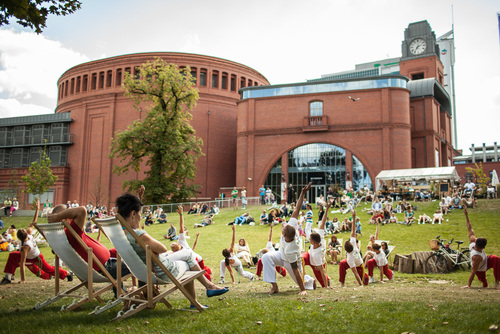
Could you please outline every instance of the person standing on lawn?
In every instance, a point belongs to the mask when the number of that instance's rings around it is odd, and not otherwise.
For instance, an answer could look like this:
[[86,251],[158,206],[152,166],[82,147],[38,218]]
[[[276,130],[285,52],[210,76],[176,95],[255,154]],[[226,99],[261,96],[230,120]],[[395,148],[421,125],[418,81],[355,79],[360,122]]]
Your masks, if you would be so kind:
[[[372,247],[373,251],[375,254],[373,258],[367,261],[368,274],[370,278],[368,283],[374,283],[373,270],[376,265],[380,271],[380,282],[383,283],[383,278],[384,274],[390,281],[393,277],[393,272],[389,268],[387,258],[385,252],[380,248],[382,248],[380,244],[373,242]],[[376,234],[376,239],[378,239],[379,231],[379,224],[377,221]]]
[[463,288],[470,288],[475,275],[477,276],[479,281],[483,282],[483,287],[488,287],[488,284],[486,276],[486,271],[492,267],[495,280],[495,289],[499,289],[500,285],[500,258],[495,255],[486,256],[485,249],[487,242],[487,238],[477,238],[469,220],[466,203],[464,203],[463,207],[469,236],[470,246],[469,246],[472,265],[467,285]]

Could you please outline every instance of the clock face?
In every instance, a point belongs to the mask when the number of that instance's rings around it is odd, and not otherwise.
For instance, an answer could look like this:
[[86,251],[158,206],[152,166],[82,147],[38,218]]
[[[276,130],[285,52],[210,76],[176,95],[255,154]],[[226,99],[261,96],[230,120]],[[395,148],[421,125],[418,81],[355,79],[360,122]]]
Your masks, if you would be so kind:
[[410,43],[409,48],[410,52],[415,55],[418,55],[424,52],[425,51],[427,46],[425,40],[421,39],[422,38],[418,38],[416,39],[415,39]]

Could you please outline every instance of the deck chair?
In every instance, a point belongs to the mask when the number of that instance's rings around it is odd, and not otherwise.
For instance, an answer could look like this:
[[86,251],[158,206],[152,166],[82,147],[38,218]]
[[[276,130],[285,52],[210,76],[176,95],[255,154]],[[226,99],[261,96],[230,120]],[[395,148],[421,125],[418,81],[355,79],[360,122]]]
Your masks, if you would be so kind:
[[[102,229],[114,246],[133,275],[141,281],[146,283],[144,286],[124,296],[119,297],[122,300],[134,303],[127,311],[120,311],[112,321],[119,320],[129,317],[147,308],[151,309],[155,308],[157,302],[162,302],[169,308],[174,308],[164,297],[179,289],[195,308],[200,312],[204,309],[186,289],[185,285],[193,281],[204,274],[205,270],[199,271],[188,271],[181,277],[177,279],[168,271],[158,258],[126,222],[121,215],[117,214],[116,217],[101,219],[94,218],[93,221]],[[146,265],[141,259],[131,246],[123,229],[125,229],[135,240],[136,244],[143,248],[146,253]],[[154,263],[167,275],[171,282],[167,282],[159,278],[153,273],[154,269]],[[161,292],[153,285],[165,285],[167,284],[174,285],[166,291]],[[146,299],[140,299],[144,292],[146,295]]]
[[[96,257],[91,248],[87,247],[83,241],[69,224],[65,220],[61,223],[43,224],[33,224],[42,236],[43,235],[54,252],[56,256],[55,262],[56,274],[59,269],[59,257],[81,282],[69,289],[63,292],[59,291],[60,284],[58,275],[55,276],[55,293],[54,297],[50,297],[44,302],[35,304],[34,310],[40,309],[62,298],[75,298],[71,304],[62,306],[61,311],[65,310],[69,311],[78,307],[95,299],[102,303],[101,295],[115,286],[121,293],[125,293],[121,290],[121,259],[117,257],[117,279],[115,280]],[[77,240],[88,253],[88,263],[76,252],[69,242],[66,236],[65,227],[69,230]],[[93,313],[100,313],[122,301],[118,300],[109,303],[102,308],[97,307]],[[97,290],[94,289],[94,283],[104,283],[104,286]],[[98,273],[92,266],[95,261],[103,274]],[[85,294],[77,294],[75,292],[83,288],[86,290]],[[128,275],[122,279],[127,279],[130,275]]]

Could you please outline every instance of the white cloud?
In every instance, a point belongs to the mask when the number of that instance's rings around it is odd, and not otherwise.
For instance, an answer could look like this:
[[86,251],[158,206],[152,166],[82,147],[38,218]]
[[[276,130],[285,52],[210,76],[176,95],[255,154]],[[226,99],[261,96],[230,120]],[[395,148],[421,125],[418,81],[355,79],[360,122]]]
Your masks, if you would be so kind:
[[[35,109],[40,110],[45,108],[51,111],[55,108],[57,93],[57,80],[61,74],[69,68],[80,63],[89,61],[88,57],[65,47],[60,42],[50,40],[41,35],[37,35],[31,32],[16,32],[11,29],[0,29],[0,91],[3,96],[7,96],[10,100],[2,101],[0,116],[4,116],[7,111],[9,115],[16,114],[19,110],[7,110],[8,107],[31,106],[27,108],[21,108],[25,111],[37,104],[43,103]],[[19,99],[19,104],[12,103],[11,99]]]
[[13,99],[0,99],[0,115],[3,117],[12,117],[34,115],[54,113],[53,109],[46,107],[38,105],[32,104],[22,104],[19,100]]

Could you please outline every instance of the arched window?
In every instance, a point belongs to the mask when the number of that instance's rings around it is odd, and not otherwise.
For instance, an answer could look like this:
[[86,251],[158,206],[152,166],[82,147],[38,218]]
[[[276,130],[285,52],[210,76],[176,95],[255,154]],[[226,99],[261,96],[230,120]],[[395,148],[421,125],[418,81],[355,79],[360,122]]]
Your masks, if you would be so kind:
[[319,101],[314,101],[316,102],[310,102],[309,107],[309,116],[312,117],[319,116],[323,116],[323,102]]

